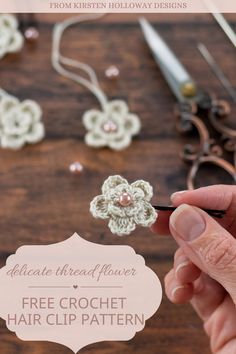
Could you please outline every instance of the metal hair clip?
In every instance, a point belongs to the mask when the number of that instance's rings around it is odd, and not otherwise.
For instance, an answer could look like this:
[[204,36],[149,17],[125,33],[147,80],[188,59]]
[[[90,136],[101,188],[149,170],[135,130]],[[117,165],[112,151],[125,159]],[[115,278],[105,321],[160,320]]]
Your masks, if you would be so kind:
[[[96,218],[105,219],[109,219],[108,226],[113,234],[117,234],[119,236],[129,235],[136,227],[138,225],[145,227],[149,227],[155,223],[158,215],[157,211],[174,211],[176,207],[167,206],[151,205],[150,201],[153,195],[153,187],[147,182],[143,180],[138,180],[130,184],[122,176],[116,175],[107,178],[104,182],[102,188],[102,194],[95,197],[90,204],[90,213]],[[210,215],[217,218],[221,218],[225,215],[226,211],[222,210],[216,210],[202,209]]]
[[[197,129],[200,139],[200,145],[197,150],[193,145],[186,145],[182,153],[182,157],[187,161],[192,163],[187,179],[187,185],[189,189],[194,189],[194,183],[196,175],[202,165],[206,163],[215,164],[227,172],[232,176],[234,183],[236,182],[236,131],[223,125],[220,120],[225,117],[230,113],[230,108],[228,103],[211,97],[209,94],[199,90],[195,82],[171,50],[160,36],[148,22],[146,19],[142,18],[140,22],[143,33],[156,61],[160,68],[170,87],[178,101],[175,111],[178,119],[177,124],[177,128],[180,133],[186,133],[191,131],[194,127]],[[211,138],[207,128],[203,122],[196,114],[202,110],[206,111],[208,118],[215,130],[222,134],[222,139],[224,143],[224,147],[226,151],[232,151],[234,154],[234,165],[227,161],[222,157],[223,151],[221,147]]]

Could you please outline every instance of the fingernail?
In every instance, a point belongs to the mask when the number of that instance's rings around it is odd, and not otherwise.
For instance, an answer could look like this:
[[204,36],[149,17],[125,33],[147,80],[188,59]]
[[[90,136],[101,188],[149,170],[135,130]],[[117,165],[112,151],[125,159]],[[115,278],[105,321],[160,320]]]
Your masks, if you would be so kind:
[[180,191],[173,193],[170,197],[170,199],[173,203],[174,199],[177,199],[175,198],[185,193],[186,192],[188,191],[186,190],[182,190],[184,191]]
[[185,285],[181,285],[176,287],[172,290],[171,295],[172,296],[170,297],[175,298],[176,293],[180,290],[184,289],[187,287]]
[[190,261],[187,261],[180,263],[177,267],[175,271],[175,275],[177,276],[180,270],[190,265],[191,264]]
[[203,217],[196,208],[193,207],[185,204],[179,206],[172,214],[170,218],[170,223],[171,225],[174,229],[179,237],[186,241],[192,241],[197,238],[205,231],[206,225],[205,221]]

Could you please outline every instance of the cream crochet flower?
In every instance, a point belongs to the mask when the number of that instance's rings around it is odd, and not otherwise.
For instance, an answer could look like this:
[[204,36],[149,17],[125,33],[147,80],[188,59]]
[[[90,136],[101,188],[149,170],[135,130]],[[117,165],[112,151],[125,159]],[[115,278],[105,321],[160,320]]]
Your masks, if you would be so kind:
[[104,147],[106,146],[112,149],[117,150],[121,150],[129,146],[132,140],[132,136],[133,136],[139,133],[141,126],[140,121],[137,115],[129,113],[128,106],[124,101],[120,100],[114,100],[107,103],[104,111],[92,110],[86,111],[83,117],[83,122],[85,127],[88,131],[85,137],[85,141],[87,145],[97,148]]
[[96,196],[90,204],[90,211],[95,218],[110,219],[108,225],[112,233],[122,236],[130,234],[136,227],[137,224],[145,227],[149,227],[156,221],[157,213],[153,206],[149,203],[153,195],[153,188],[149,183],[142,180],[138,180],[130,185],[125,178],[118,175],[110,176],[104,183],[102,187],[102,195]]
[[1,147],[6,148],[15,149],[19,149],[27,143],[33,144],[38,142],[43,139],[44,135],[45,135],[44,126],[41,120],[42,112],[40,106],[35,102],[31,100],[26,100],[21,102],[16,98],[10,95],[6,95],[1,98],[0,103],[0,143]]
[[15,16],[8,14],[0,14],[0,58],[4,57],[7,53],[17,52],[22,48],[24,41],[23,35],[21,33],[18,29],[18,22]]

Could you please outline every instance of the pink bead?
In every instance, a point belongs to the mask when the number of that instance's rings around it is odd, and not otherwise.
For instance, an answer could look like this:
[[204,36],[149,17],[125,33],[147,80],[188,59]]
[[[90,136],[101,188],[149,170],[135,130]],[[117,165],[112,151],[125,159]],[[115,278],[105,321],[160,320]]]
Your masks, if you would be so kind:
[[30,41],[34,41],[38,39],[39,35],[39,34],[38,30],[34,27],[30,27],[26,29],[24,33],[26,39]]
[[75,162],[73,163],[69,166],[69,168],[70,172],[74,174],[80,174],[83,170],[83,165],[79,162]]
[[108,120],[103,126],[103,130],[108,133],[115,132],[117,131],[117,126],[112,120]]
[[117,79],[119,76],[119,70],[116,66],[112,65],[106,69],[105,74],[107,78],[113,80],[113,79]]
[[124,192],[119,198],[119,204],[124,207],[129,206],[132,202],[132,198],[129,193]]

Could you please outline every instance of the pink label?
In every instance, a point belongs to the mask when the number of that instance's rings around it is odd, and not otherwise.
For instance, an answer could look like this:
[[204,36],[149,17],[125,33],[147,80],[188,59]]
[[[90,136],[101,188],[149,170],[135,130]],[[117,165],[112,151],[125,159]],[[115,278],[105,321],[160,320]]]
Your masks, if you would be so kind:
[[111,246],[95,244],[85,240],[76,233],[65,241],[45,246],[24,246],[19,248],[15,254],[8,257],[5,267],[0,269],[0,315],[6,322],[8,329],[14,332],[21,340],[49,341],[59,343],[69,347],[75,354],[80,349],[89,344],[106,340],[129,340],[139,331],[144,328],[146,320],[156,312],[161,302],[162,291],[159,279],[153,271],[145,265],[143,257],[139,255],[129,246]]
[[74,13],[142,13],[206,13],[213,12],[236,13],[236,0],[169,0],[119,0],[62,0],[29,0],[25,1],[7,0],[0,0],[0,12],[15,13]]

